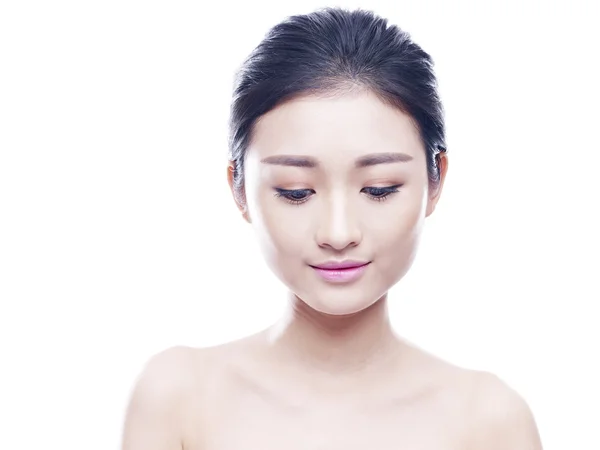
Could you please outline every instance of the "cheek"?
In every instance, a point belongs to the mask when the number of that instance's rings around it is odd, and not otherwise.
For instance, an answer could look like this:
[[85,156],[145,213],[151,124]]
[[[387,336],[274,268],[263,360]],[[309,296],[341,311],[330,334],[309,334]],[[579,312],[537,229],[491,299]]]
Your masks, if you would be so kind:
[[273,193],[262,191],[255,198],[255,202],[250,213],[254,213],[253,222],[255,228],[264,244],[274,252],[272,256],[281,259],[302,257],[302,250],[307,248],[306,243],[309,233],[309,221],[302,210],[304,205],[299,206],[289,205],[281,199],[275,197]]
[[384,264],[398,267],[399,262],[410,263],[414,257],[424,223],[426,208],[426,197],[416,192],[415,195],[405,196],[392,207],[383,206],[381,214],[366,216],[371,218],[368,223],[374,242],[376,256]]
[[410,192],[389,201],[394,203],[390,205],[381,205],[381,210],[376,214],[368,214],[370,226],[372,230],[390,238],[402,239],[420,231],[425,217],[427,203],[425,195],[420,192]]

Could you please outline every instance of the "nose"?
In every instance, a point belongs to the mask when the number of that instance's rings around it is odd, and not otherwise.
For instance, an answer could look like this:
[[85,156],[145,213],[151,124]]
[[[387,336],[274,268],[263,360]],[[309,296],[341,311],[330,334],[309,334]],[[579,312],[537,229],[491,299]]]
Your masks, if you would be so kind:
[[358,218],[348,203],[340,198],[335,201],[328,202],[323,208],[316,235],[316,240],[318,245],[323,248],[329,248],[337,251],[341,251],[349,247],[358,246],[362,239],[362,235]]

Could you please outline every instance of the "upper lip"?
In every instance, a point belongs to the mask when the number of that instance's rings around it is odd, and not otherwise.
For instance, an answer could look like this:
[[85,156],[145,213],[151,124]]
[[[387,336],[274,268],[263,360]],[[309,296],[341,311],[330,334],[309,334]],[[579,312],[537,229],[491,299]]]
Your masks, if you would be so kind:
[[368,261],[346,260],[342,261],[329,261],[315,265],[312,265],[312,267],[322,269],[329,269],[329,270],[353,268],[363,266],[370,263]]

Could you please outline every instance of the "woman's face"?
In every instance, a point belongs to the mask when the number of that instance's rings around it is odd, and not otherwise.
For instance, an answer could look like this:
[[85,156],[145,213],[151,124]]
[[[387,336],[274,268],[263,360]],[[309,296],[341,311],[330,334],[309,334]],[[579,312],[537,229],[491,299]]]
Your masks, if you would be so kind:
[[268,265],[290,290],[310,307],[324,313],[338,315],[355,313],[372,305],[402,278],[412,264],[425,218],[433,211],[441,187],[432,193],[429,189],[425,152],[417,130],[409,116],[385,104],[368,92],[331,98],[304,97],[292,100],[270,111],[257,122],[247,155],[245,180],[246,218],[252,223]]

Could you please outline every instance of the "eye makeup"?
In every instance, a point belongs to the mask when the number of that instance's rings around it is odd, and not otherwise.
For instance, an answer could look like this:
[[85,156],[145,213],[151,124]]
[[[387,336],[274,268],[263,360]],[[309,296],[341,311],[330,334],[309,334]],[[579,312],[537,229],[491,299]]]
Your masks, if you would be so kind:
[[[289,189],[275,188],[275,196],[281,198],[287,202],[294,205],[299,205],[309,200],[311,196],[316,194],[316,191],[312,189]],[[378,187],[363,187],[360,192],[365,194],[372,200],[381,202],[387,199],[392,195],[398,192],[402,184],[397,184],[397,185]]]

